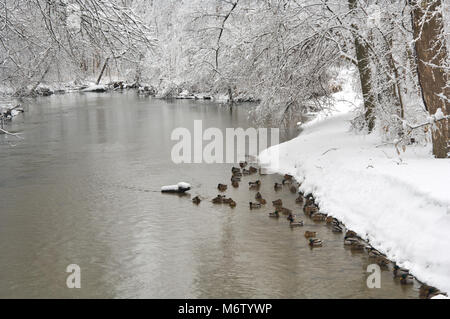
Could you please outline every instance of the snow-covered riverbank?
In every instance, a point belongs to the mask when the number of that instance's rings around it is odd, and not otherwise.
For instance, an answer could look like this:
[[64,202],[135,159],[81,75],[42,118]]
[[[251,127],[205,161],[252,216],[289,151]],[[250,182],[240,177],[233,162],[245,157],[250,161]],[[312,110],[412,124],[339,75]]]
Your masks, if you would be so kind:
[[[350,131],[350,121],[355,115],[349,111],[362,102],[348,83],[342,92],[335,94],[336,102],[335,111],[327,116],[319,114],[315,120],[304,125],[304,130],[297,138],[268,149],[261,153],[260,160],[273,172],[292,174],[302,184],[300,189],[306,193],[313,193],[322,211],[339,219],[349,228],[358,233],[399,265],[406,268],[421,281],[434,286],[446,292],[450,291],[450,159],[434,159],[431,154],[431,146],[410,146],[399,156],[393,146],[379,146],[381,139],[376,133],[369,135],[359,135]],[[280,158],[277,166],[276,157]]]

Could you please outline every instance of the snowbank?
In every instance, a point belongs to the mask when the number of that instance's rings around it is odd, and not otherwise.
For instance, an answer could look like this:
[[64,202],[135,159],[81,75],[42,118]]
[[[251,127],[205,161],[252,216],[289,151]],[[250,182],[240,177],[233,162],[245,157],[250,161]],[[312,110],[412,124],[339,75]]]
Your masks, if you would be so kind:
[[350,110],[361,102],[348,83],[336,96],[335,110],[332,115],[319,114],[315,120],[303,126],[305,130],[295,139],[268,149],[261,153],[259,159],[272,172],[293,174],[302,183],[301,190],[306,193],[313,192],[322,211],[338,218],[349,228],[359,233],[373,245],[402,267],[408,268],[418,279],[443,291],[450,292],[450,159],[432,159],[430,147],[408,147],[406,151],[399,156],[392,146],[377,147],[381,140],[377,134],[365,135],[357,135],[349,131],[349,121],[353,118]]

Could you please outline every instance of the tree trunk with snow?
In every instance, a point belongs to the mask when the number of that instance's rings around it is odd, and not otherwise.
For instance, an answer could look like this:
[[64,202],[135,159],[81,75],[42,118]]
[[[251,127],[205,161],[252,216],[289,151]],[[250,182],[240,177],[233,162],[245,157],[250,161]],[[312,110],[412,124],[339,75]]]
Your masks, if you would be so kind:
[[[365,115],[365,119],[369,133],[373,130],[375,122],[375,115],[374,113],[375,99],[372,92],[371,79],[371,74],[369,60],[369,49],[364,41],[358,34],[358,30],[357,26],[353,24],[352,26],[354,37],[354,41],[359,74],[364,103]],[[348,0],[350,10],[357,10],[357,0]]]
[[[445,116],[450,113],[450,87],[446,86],[448,80],[448,76],[443,66],[448,59],[448,55],[443,33],[444,28],[441,9],[442,5],[441,0],[414,0],[410,2],[413,7],[412,19],[415,42],[419,81],[425,106],[429,113],[433,116],[440,107]],[[449,153],[449,121],[446,119],[436,123],[437,128],[432,132],[433,152],[436,158],[447,158]]]

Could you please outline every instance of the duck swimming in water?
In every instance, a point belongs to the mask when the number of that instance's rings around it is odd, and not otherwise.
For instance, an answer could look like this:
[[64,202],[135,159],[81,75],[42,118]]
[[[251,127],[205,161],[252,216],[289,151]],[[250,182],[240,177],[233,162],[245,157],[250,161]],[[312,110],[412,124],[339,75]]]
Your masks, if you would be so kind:
[[226,197],[223,195],[217,195],[216,197],[212,199],[212,202],[215,204],[222,204],[223,200]]
[[256,168],[252,166],[250,166],[249,169],[250,174],[253,174],[258,172],[257,168]]
[[277,191],[282,189],[282,184],[276,183],[274,185],[274,190]]
[[279,218],[280,216],[278,211],[274,211],[276,212],[269,213],[269,217],[275,218]]
[[277,210],[283,214],[286,215],[292,214],[292,210],[289,209],[284,207],[279,207]]
[[278,207],[282,207],[283,204],[281,199],[276,199],[278,200],[272,201],[273,206]]
[[296,199],[296,203],[298,204],[302,204],[304,202],[304,198],[300,193],[299,195]]
[[259,189],[260,185],[261,187],[261,182],[258,180],[254,182],[249,182],[249,188],[252,189]]
[[232,185],[234,188],[238,188],[239,186],[239,182],[237,181],[232,181]]
[[316,237],[316,232],[310,231],[305,231],[305,235],[304,233],[305,238],[311,238]]
[[326,217],[326,215],[318,212],[317,212],[315,213],[314,213],[310,216],[313,221],[318,222],[325,221]]
[[422,298],[428,298],[428,299],[440,294],[442,293],[437,289],[437,288],[423,284],[423,285],[420,286],[419,291],[419,297]]
[[309,245],[312,247],[321,247],[323,243],[322,244],[322,240],[315,238],[309,238]]
[[235,201],[230,198],[232,200],[229,202],[229,206],[233,208],[237,206],[235,205],[237,205]]
[[240,182],[241,181],[241,177],[236,176],[232,176],[231,178],[231,182]]
[[368,248],[368,253],[369,257],[374,257],[374,258],[383,256],[383,254],[374,248],[373,247],[369,247],[371,248]]
[[353,237],[349,237],[344,239],[344,245],[347,246],[355,246],[359,244],[360,243],[358,239]]
[[192,200],[193,203],[198,205],[201,201],[202,200],[198,197],[200,196],[195,196]]
[[342,233],[343,231],[342,227],[338,224],[333,224],[332,227],[332,232],[338,233]]
[[286,183],[291,183],[293,179],[293,176],[288,174],[285,174],[283,179],[282,182],[283,186]]
[[402,274],[401,276],[400,283],[404,285],[406,285],[413,284],[414,282],[414,276],[413,276],[410,274]]
[[261,208],[261,204],[259,203],[255,203],[249,202],[249,205],[250,209],[254,209]]
[[345,238],[358,237],[356,233],[357,232],[351,231],[353,230],[348,230],[345,235]]
[[409,270],[408,269],[402,268],[396,265],[394,265],[393,271],[394,277],[402,277],[400,276],[409,274]]
[[317,206],[313,205],[308,205],[310,206],[306,206],[303,208],[304,212],[307,216],[311,216],[316,213],[318,212],[318,210]]
[[218,187],[217,187],[219,191],[223,192],[227,190],[227,185],[223,184],[218,184]]
[[304,222],[302,221],[297,221],[293,220],[295,221],[290,221],[290,227],[299,227],[304,226]]
[[231,170],[232,174],[240,173],[241,172],[240,168],[234,167],[233,166]]

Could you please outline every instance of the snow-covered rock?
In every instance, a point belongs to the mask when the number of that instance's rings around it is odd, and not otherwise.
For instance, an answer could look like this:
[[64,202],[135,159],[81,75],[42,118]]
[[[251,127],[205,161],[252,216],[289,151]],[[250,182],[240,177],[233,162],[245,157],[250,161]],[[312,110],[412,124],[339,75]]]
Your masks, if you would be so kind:
[[184,182],[180,182],[176,185],[170,185],[161,187],[161,192],[176,193],[183,193],[191,189],[191,185],[188,183]]

